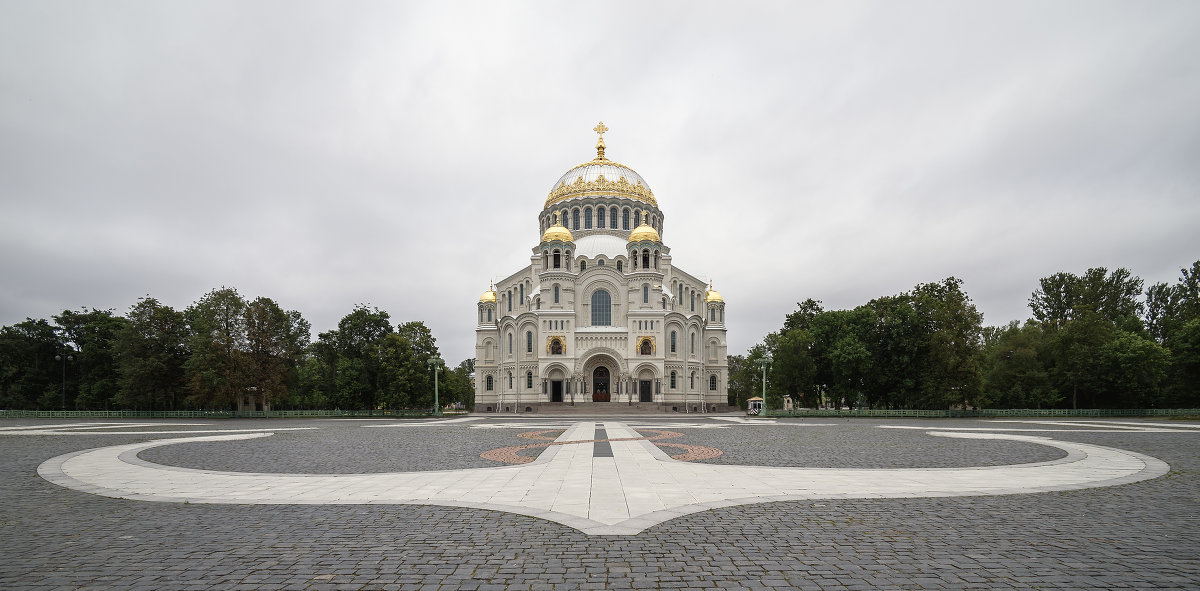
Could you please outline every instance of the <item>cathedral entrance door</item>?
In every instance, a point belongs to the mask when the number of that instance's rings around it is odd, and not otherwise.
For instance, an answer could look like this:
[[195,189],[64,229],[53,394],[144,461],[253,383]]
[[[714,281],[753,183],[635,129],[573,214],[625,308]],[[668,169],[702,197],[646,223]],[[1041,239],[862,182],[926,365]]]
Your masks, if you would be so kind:
[[651,381],[649,380],[639,380],[639,402],[652,402],[653,400]]
[[551,383],[551,402],[563,402],[563,380],[553,380]]
[[593,402],[610,402],[609,381],[609,370],[602,366],[596,368],[593,373]]

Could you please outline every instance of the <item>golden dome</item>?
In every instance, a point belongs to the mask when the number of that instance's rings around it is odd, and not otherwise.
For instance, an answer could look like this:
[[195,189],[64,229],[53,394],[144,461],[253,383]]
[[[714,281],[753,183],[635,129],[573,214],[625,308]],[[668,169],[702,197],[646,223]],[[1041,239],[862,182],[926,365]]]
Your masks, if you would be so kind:
[[604,154],[605,146],[602,135],[608,128],[601,122],[594,130],[601,134],[597,146],[597,157],[591,161],[573,167],[557,181],[548,195],[545,205],[546,209],[554,204],[576,196],[591,195],[620,196],[635,199],[656,207],[657,203],[651,190],[646,182],[638,173],[627,166],[607,159]]
[[710,279],[709,289],[705,293],[705,302],[723,302],[723,299],[720,293],[712,289],[712,283]]
[[488,289],[490,290],[484,292],[480,297],[479,302],[484,303],[488,302],[495,303],[497,300],[497,293],[494,289],[494,284]]
[[641,225],[637,226],[631,233],[629,238],[629,242],[639,242],[644,241],[661,242],[661,238],[657,230],[648,224],[647,219],[648,215],[646,211],[642,211],[643,217]]
[[552,241],[573,242],[573,236],[569,230],[561,224],[558,214],[556,212],[554,225],[550,227],[543,233],[541,241],[546,242]]

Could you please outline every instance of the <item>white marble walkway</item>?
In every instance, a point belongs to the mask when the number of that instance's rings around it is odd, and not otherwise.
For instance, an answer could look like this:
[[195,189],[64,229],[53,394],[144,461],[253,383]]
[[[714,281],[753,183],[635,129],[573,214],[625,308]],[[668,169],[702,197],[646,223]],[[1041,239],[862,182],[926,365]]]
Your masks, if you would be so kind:
[[[135,457],[146,448],[190,442],[238,440],[269,436],[268,432],[166,439],[76,452],[47,460],[37,469],[42,477],[61,486],[104,496],[148,501],[250,504],[427,504],[481,508],[533,516],[561,523],[593,535],[631,535],[678,516],[713,508],[774,501],[834,498],[887,498],[1019,494],[1118,485],[1165,475],[1170,466],[1156,458],[1118,449],[1031,436],[1000,433],[929,432],[934,436],[1027,441],[1063,449],[1069,456],[1049,463],[946,469],[855,469],[791,468],[690,463],[672,460],[649,441],[611,441],[613,457],[593,457],[592,443],[550,446],[534,463],[513,466],[425,472],[327,475],[234,473],[161,466]],[[587,441],[595,438],[596,422],[579,422],[570,427],[557,441]],[[640,436],[623,422],[603,421],[608,439]]]

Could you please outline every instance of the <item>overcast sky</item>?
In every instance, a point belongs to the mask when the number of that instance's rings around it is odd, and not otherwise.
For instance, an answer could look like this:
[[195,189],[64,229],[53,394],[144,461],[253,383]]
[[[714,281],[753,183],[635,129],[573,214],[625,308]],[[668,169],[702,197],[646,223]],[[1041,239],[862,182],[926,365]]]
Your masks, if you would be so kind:
[[727,301],[730,353],[745,352],[806,298],[822,300],[827,308],[848,308],[951,276],[959,277],[990,325],[1026,318],[1037,279],[1059,271],[1125,267],[1149,283],[1172,282],[1200,251],[1200,2],[944,2],[812,3],[594,2],[562,3],[38,2],[0,3],[0,325],[86,307],[126,312],[143,295],[182,309],[215,287],[228,286],[299,311],[312,323],[314,339],[360,303],[385,309],[395,321],[424,320],[450,364],[473,355],[476,302],[489,283],[528,265],[546,195],[563,171],[594,156],[595,124],[604,120],[608,156],[637,170],[653,189],[666,218],[663,236],[680,268],[713,282]]

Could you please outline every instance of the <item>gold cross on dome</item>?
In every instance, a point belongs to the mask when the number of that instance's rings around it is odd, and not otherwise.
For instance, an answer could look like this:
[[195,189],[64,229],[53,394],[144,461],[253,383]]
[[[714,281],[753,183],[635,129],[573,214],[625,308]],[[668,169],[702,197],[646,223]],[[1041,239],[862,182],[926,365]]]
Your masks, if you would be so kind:
[[609,130],[602,121],[592,129],[600,135],[596,146],[597,150],[597,160],[605,160],[604,152],[606,147],[603,138],[603,133]]

